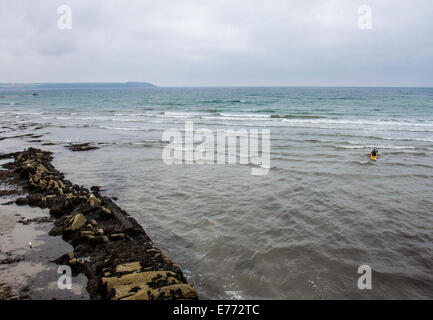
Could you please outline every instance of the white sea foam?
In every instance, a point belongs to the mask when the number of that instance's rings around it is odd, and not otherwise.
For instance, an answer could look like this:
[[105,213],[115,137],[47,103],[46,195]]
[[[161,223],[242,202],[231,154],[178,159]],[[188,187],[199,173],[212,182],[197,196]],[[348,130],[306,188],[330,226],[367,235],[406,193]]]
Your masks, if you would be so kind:
[[136,118],[134,119],[109,119],[112,120],[114,122],[146,122],[146,119],[140,118]]
[[228,290],[224,292],[227,296],[229,300],[243,300],[242,293],[243,292],[239,291]]
[[160,116],[178,117],[181,118],[195,117],[203,115],[205,113],[187,112],[165,112],[161,115],[157,115]]
[[396,121],[388,120],[390,121],[382,120],[358,120],[336,119],[289,119],[283,118],[282,121],[289,123],[297,123],[328,124],[332,124],[355,125],[361,125],[384,126],[407,126],[424,127],[433,128],[433,123],[420,123],[419,121],[415,122],[409,121]]
[[10,114],[17,115],[41,115],[45,113],[41,112],[13,112]]
[[152,129],[146,128],[128,128],[120,127],[102,126],[103,125],[97,127],[99,128],[113,130],[131,131],[149,131]]
[[261,114],[255,114],[247,113],[243,114],[229,113],[221,113],[220,115],[224,117],[228,117],[243,118],[249,119],[250,118],[262,118],[267,119],[271,118],[271,115]]
[[334,147],[338,148],[351,149],[369,149],[373,148],[384,149],[416,149],[416,147],[414,146],[404,146],[384,145],[335,145]]
[[226,116],[222,117],[214,116],[203,116],[202,119],[211,120],[221,120],[225,121],[229,120],[236,121],[268,121],[269,119],[270,118],[256,117],[232,117]]
[[115,113],[114,116],[119,117],[125,116],[128,117],[143,116],[147,116],[151,114],[149,113]]

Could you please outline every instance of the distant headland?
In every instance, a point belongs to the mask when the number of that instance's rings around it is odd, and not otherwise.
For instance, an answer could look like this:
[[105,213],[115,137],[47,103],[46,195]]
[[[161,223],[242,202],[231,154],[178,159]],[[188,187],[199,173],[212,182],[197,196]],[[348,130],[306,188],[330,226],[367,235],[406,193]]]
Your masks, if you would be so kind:
[[153,84],[145,82],[127,82],[123,83],[111,82],[80,82],[76,83],[0,83],[0,89],[83,89],[106,88],[156,88],[157,86]]

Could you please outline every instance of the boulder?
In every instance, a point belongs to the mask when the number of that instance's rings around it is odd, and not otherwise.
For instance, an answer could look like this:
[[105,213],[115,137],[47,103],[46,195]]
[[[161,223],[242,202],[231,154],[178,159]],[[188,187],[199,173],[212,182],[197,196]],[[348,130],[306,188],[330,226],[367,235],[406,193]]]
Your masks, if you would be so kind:
[[92,194],[89,198],[89,204],[92,208],[93,207],[101,205],[102,201],[98,198],[96,197]]
[[130,262],[132,263],[127,263],[116,266],[116,272],[121,273],[127,272],[128,273],[141,271],[141,266],[139,262]]
[[112,300],[146,300],[167,299],[171,299],[175,298],[180,299],[198,299],[198,295],[196,289],[192,286],[181,282],[177,275],[170,271],[150,271],[146,272],[132,273],[117,277],[106,277],[102,278],[102,283],[106,288],[108,293],[113,295]]
[[86,223],[86,218],[80,213],[76,215],[70,220],[70,225],[69,230],[74,231],[78,230],[83,227]]
[[125,237],[126,236],[122,233],[118,233],[120,234],[112,234],[110,235],[111,239],[116,240],[124,239]]
[[91,237],[89,236],[94,237],[95,235],[96,234],[92,231],[81,231],[81,234],[80,232],[81,237]]
[[28,205],[28,203],[29,203],[27,198],[23,197],[20,197],[15,200],[16,205],[21,206]]

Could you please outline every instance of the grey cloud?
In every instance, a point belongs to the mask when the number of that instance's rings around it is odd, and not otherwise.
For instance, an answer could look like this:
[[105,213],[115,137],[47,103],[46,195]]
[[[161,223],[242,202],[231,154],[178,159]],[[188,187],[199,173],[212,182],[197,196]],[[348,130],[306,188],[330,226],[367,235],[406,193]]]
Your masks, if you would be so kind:
[[[204,1],[121,1],[111,0],[97,1],[71,0],[67,1],[41,0],[0,0],[0,82],[87,81],[147,81],[163,85],[385,85],[433,86],[433,39],[430,34],[433,29],[433,4],[430,0],[360,1],[327,0],[295,1],[274,0]],[[70,5],[73,13],[73,30],[62,31],[57,28],[57,7],[62,4]],[[358,30],[358,6],[369,4],[373,11],[373,30]]]

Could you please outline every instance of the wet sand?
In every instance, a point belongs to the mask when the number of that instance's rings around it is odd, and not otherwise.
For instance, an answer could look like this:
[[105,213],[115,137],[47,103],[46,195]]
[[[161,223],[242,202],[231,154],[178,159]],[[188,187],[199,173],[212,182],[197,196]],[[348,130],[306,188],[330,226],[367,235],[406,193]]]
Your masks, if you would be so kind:
[[0,263],[0,283],[6,296],[1,299],[30,299],[34,300],[69,299],[88,299],[89,295],[85,289],[88,280],[82,273],[72,279],[72,290],[62,290],[58,288],[57,283],[58,279],[61,275],[57,273],[58,265],[53,262],[57,257],[73,250],[72,246],[62,240],[60,236],[52,237],[47,234],[53,225],[47,210],[27,207],[19,207],[14,204],[1,207],[0,212]]
[[[58,288],[57,283],[58,279],[61,275],[57,273],[58,265],[53,262],[57,257],[73,250],[73,247],[64,241],[59,236],[55,237],[49,236],[48,232],[54,226],[47,209],[34,208],[15,205],[15,200],[26,192],[15,185],[9,184],[3,175],[0,175],[0,285],[0,300],[30,299],[35,300],[68,299],[90,299],[86,290],[87,278],[82,274],[72,278],[72,290],[62,290]],[[2,159],[0,163],[2,165],[10,161],[9,159]]]

